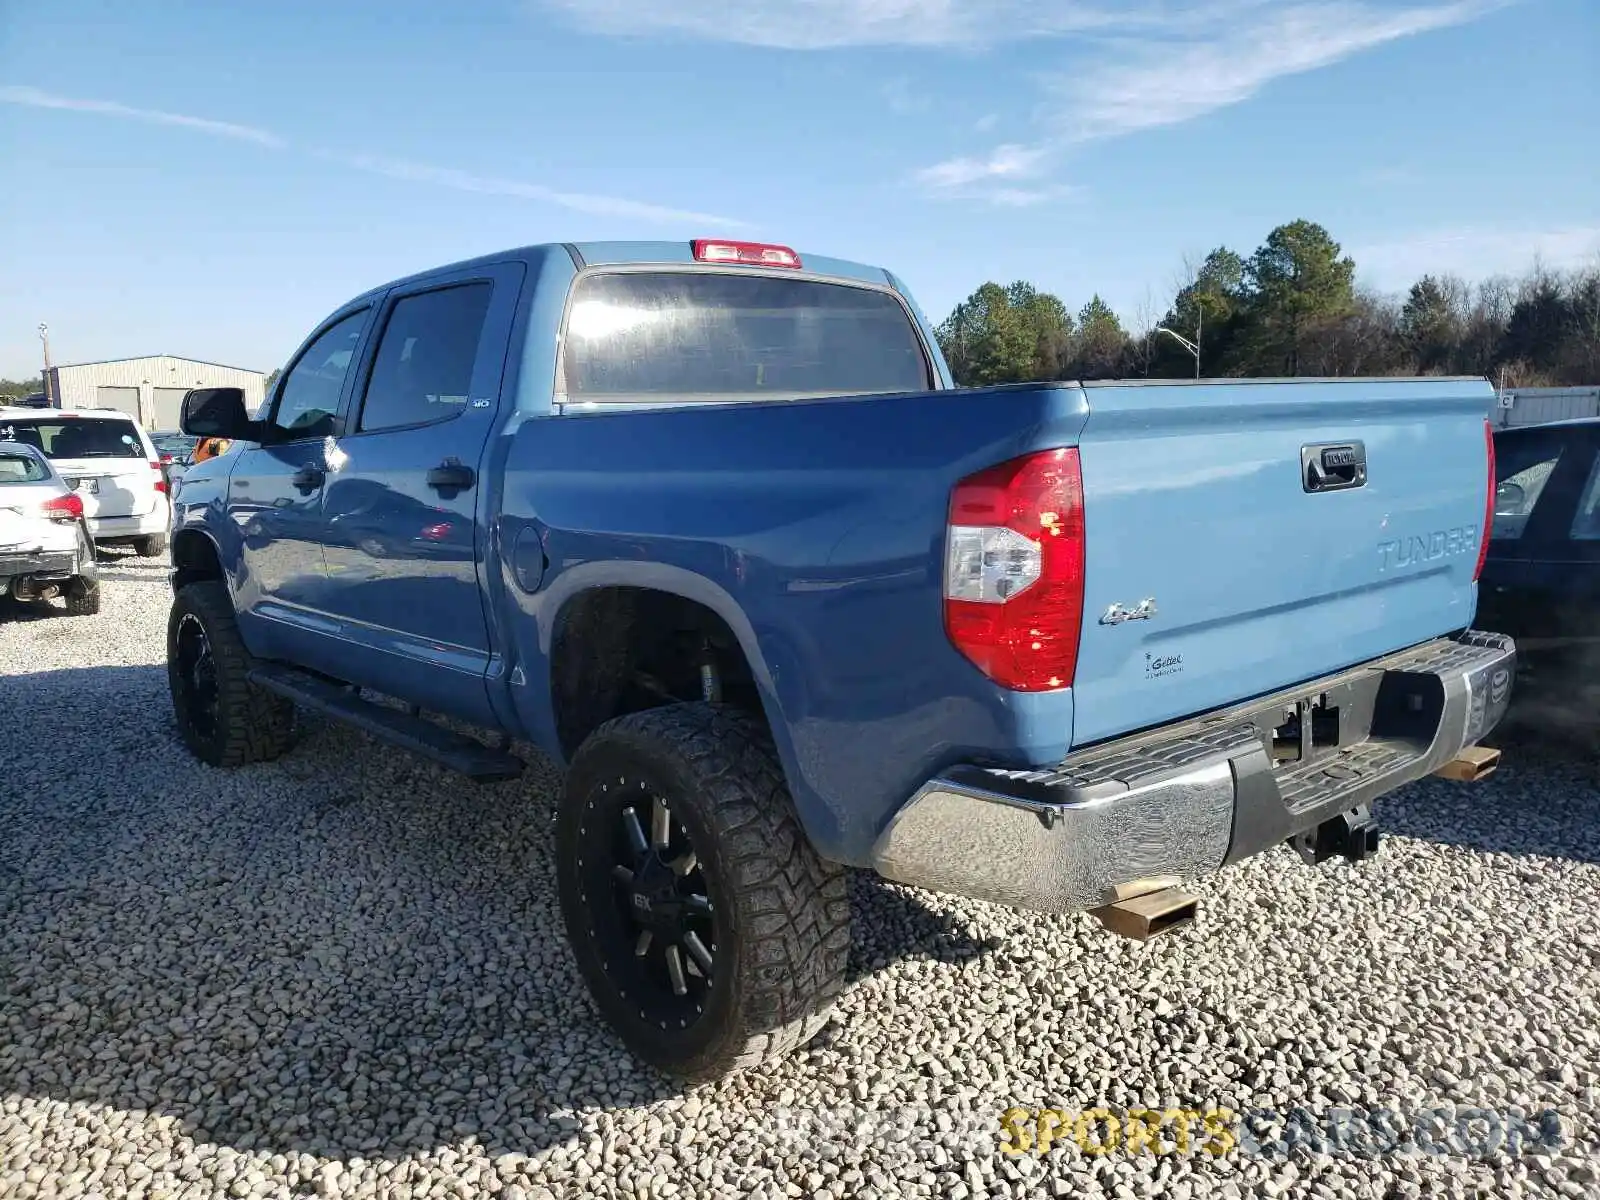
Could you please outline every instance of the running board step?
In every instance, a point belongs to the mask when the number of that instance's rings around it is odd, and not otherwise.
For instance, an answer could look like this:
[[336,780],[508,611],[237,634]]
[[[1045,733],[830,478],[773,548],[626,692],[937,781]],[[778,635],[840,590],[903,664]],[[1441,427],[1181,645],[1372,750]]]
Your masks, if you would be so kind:
[[390,744],[400,747],[480,782],[502,782],[521,777],[526,763],[513,755],[452,732],[424,718],[368,701],[347,687],[296,669],[276,664],[259,663],[250,671],[249,681],[297,704],[354,726]]

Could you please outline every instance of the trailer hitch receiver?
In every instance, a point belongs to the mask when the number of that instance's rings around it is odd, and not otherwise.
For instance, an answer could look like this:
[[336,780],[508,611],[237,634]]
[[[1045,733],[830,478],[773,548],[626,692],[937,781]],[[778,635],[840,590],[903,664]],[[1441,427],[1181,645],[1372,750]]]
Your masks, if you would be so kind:
[[1293,846],[1307,863],[1315,865],[1340,855],[1352,862],[1360,862],[1376,854],[1380,839],[1380,831],[1369,804],[1364,804],[1339,814],[1292,839]]

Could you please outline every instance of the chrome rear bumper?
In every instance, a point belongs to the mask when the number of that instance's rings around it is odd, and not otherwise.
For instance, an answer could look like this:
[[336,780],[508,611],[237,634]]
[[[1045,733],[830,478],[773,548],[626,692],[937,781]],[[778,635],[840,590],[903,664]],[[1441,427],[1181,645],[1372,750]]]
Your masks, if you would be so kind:
[[[1085,749],[1055,767],[1020,771],[957,767],[926,783],[898,812],[873,846],[873,866],[883,877],[899,882],[1030,909],[1063,912],[1099,907],[1118,886],[1153,877],[1203,875],[1269,847],[1436,770],[1489,732],[1507,711],[1515,668],[1515,646],[1503,635],[1470,632],[1427,643],[1232,709]],[[1280,735],[1297,723],[1298,746]]]

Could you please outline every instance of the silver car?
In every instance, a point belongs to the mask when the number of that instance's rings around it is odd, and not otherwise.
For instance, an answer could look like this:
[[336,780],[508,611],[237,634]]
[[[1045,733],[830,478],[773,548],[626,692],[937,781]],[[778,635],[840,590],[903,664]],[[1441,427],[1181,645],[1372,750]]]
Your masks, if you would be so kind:
[[100,594],[94,551],[80,496],[68,486],[46,455],[30,445],[0,440],[0,597],[8,596],[19,601],[46,601],[62,597],[70,613],[86,615],[99,612]]

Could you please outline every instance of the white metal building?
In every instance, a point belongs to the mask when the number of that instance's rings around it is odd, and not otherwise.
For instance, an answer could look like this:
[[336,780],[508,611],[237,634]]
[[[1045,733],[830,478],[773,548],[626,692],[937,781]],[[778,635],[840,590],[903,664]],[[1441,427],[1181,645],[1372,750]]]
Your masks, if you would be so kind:
[[1577,387],[1527,388],[1508,389],[1498,393],[1497,423],[1503,426],[1535,425],[1564,420],[1600,416],[1600,386],[1581,386]]
[[148,431],[177,431],[183,396],[193,387],[233,386],[244,389],[246,412],[256,412],[264,396],[264,376],[261,372],[167,355],[58,366],[49,371],[47,385],[53,404],[64,409],[114,408],[136,417]]

